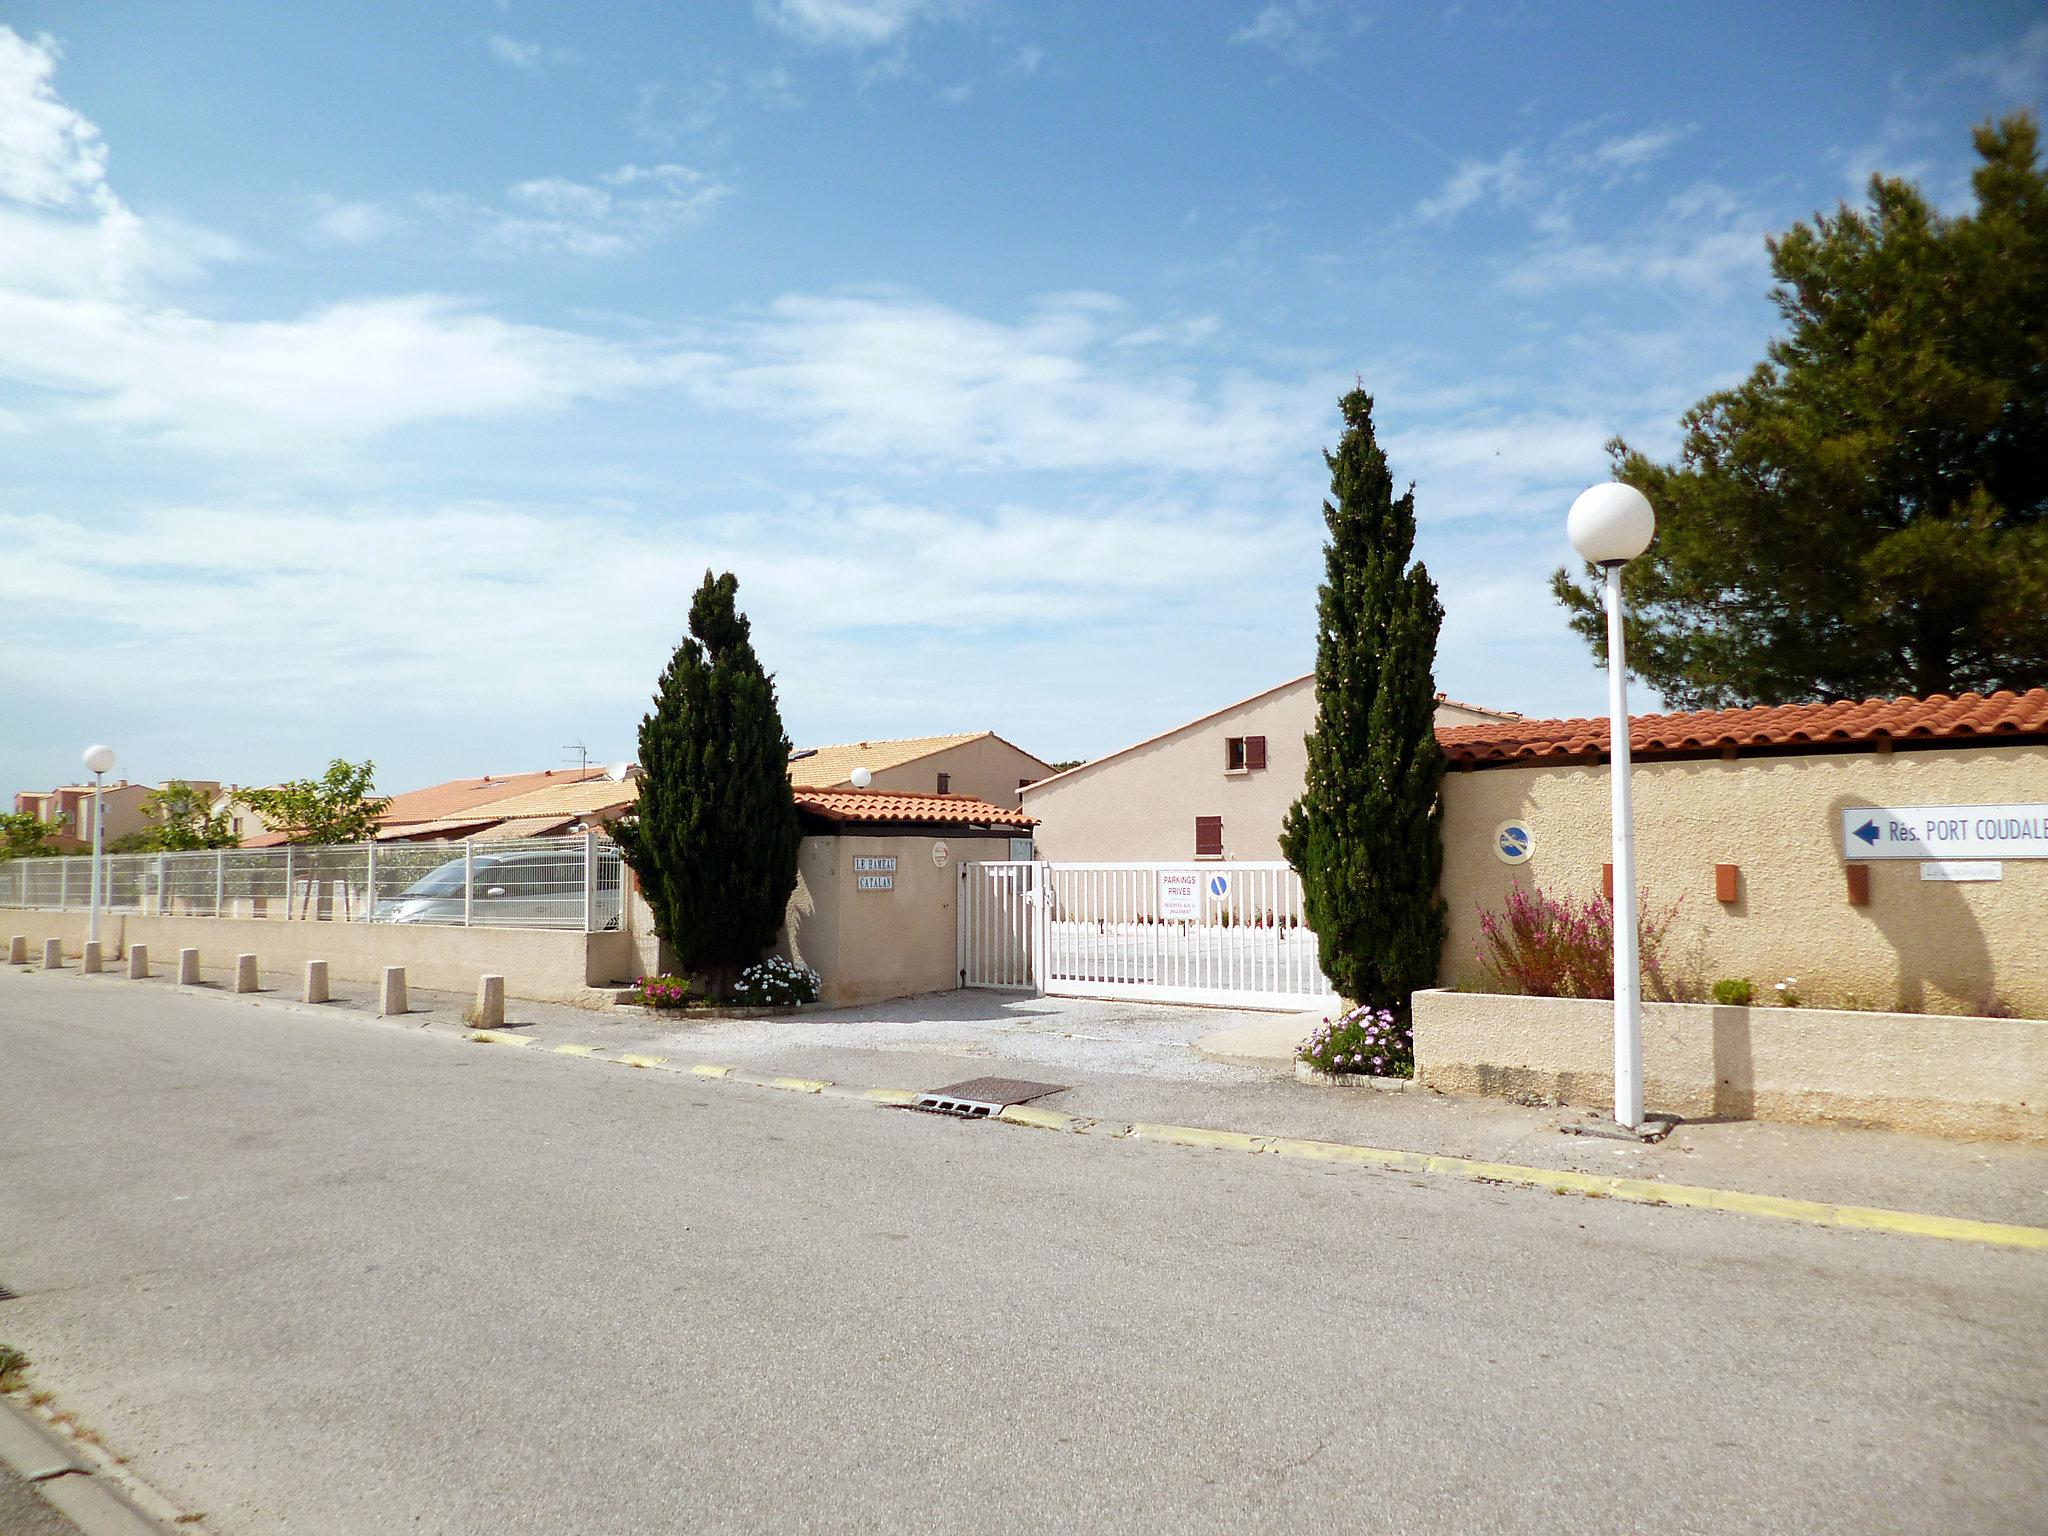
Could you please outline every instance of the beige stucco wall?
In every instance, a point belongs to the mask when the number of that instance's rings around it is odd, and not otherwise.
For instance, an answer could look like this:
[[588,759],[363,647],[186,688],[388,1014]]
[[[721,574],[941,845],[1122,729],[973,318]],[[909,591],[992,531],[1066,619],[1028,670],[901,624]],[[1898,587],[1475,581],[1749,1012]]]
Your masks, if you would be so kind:
[[939,751],[910,763],[874,772],[872,789],[931,794],[937,792],[937,775],[942,772],[950,776],[949,793],[974,797],[1007,809],[1019,805],[1018,782],[1043,778],[1051,772],[1047,764],[998,737],[986,736]]
[[[895,997],[950,990],[958,985],[955,915],[961,860],[1006,859],[1008,837],[850,833],[806,836],[800,846],[798,880],[775,951],[809,966],[822,978],[822,1002],[829,1006],[848,1006]],[[629,903],[628,935],[623,938],[630,975],[661,974],[675,968],[654,937],[651,912],[635,889]],[[895,856],[894,886],[888,891],[859,891],[852,860],[857,856]],[[943,866],[933,863],[933,847],[944,842],[948,854]]]
[[[2038,1020],[1966,1018],[1871,1012],[1651,1003],[1643,1009],[1645,1108],[1689,1118],[1720,1116],[1787,1121],[1843,1121],[1931,1133],[2048,1141],[2048,1024]],[[1416,994],[1414,1022],[1418,1080],[1443,1092],[1552,1097],[1569,1104],[1603,1108],[1613,1103],[1613,1005],[1609,1002],[1429,991]]]
[[[180,948],[197,947],[204,967],[229,967],[239,953],[255,953],[262,970],[300,974],[307,959],[326,959],[333,979],[375,982],[385,966],[405,966],[411,987],[473,993],[482,974],[504,975],[509,997],[589,1005],[599,1001],[596,989],[630,978],[631,954],[626,934],[418,925],[101,914],[102,951],[110,962],[132,943],[147,944],[153,970],[173,976]],[[88,913],[0,910],[0,930],[27,935],[31,954],[39,953],[42,939],[58,937],[67,955],[82,954]]]
[[[1637,763],[1632,780],[1640,889],[1655,904],[1682,901],[1676,932],[1681,953],[1690,952],[1704,981],[1745,976],[1764,994],[1783,976],[1797,976],[1810,1002],[1974,1014],[1990,996],[2023,1013],[2048,1017],[2048,860],[2005,860],[2002,881],[1966,884],[1922,881],[1917,861],[1871,861],[1869,906],[1849,905],[1841,847],[1840,812],[1850,806],[2024,802],[2048,799],[2048,745]],[[1449,983],[1476,972],[1480,908],[1499,909],[1511,882],[1595,894],[1611,850],[1608,769],[1596,766],[1497,768],[1452,773],[1445,782],[1444,887],[1451,925],[1441,976]],[[1529,824],[1534,856],[1517,870],[1493,856],[1494,829],[1509,818]],[[1740,865],[1739,899],[1726,907],[1715,900],[1714,864]]]
[[[823,1003],[840,1006],[953,989],[958,985],[955,916],[961,861],[1007,857],[1007,837],[848,834],[803,839],[798,887],[791,900],[780,950],[816,970],[823,980]],[[862,892],[856,885],[855,857],[896,857],[893,889]],[[934,863],[933,848],[944,842],[946,863]]]
[[[1306,677],[1109,758],[1090,763],[1023,793],[1024,812],[1041,820],[1036,835],[1040,857],[1055,860],[1185,860],[1194,856],[1194,820],[1200,816],[1221,816],[1225,858],[1249,860],[1280,859],[1279,834],[1287,808],[1303,793],[1307,763],[1305,740],[1315,721],[1314,679]],[[1268,767],[1262,771],[1232,774],[1225,770],[1227,738],[1264,734],[1268,744]],[[1439,726],[1469,725],[1493,718],[1447,703],[1437,708]]]

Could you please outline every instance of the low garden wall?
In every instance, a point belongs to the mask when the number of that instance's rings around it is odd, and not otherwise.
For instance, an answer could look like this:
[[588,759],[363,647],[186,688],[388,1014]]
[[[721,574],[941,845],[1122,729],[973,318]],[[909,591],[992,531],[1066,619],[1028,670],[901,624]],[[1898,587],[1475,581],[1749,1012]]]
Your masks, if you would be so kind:
[[[162,916],[102,913],[102,950],[109,964],[133,943],[147,944],[153,969],[174,976],[179,948],[198,948],[203,966],[230,966],[238,953],[255,953],[263,970],[299,973],[307,960],[326,960],[333,979],[376,982],[385,966],[405,966],[411,987],[473,993],[482,974],[504,975],[508,997],[595,1006],[604,1000],[600,988],[629,979],[634,964],[627,934],[552,930]],[[0,930],[28,935],[30,954],[39,954],[43,938],[58,938],[67,957],[81,955],[87,931],[88,913],[10,909],[0,912]]]
[[[2048,1142],[2048,1020],[1794,1008],[1646,1002],[1643,1006],[1645,1106],[1691,1119],[1724,1118],[1850,1123],[1938,1134]],[[1442,1091],[1511,1097],[1540,1096],[1590,1108],[1613,1105],[1613,1002],[1429,989],[1413,995],[1417,1082]]]

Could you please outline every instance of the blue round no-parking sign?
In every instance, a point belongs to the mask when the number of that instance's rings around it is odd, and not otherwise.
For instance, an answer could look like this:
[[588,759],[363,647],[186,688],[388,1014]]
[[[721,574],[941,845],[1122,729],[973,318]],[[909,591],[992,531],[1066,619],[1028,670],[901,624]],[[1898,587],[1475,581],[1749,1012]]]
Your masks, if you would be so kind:
[[1494,830],[1494,851],[1501,862],[1512,865],[1524,864],[1533,853],[1533,834],[1528,825],[1518,821],[1505,821]]
[[1209,893],[1213,896],[1219,898],[1226,896],[1229,890],[1229,876],[1219,873],[1211,877],[1208,884]]

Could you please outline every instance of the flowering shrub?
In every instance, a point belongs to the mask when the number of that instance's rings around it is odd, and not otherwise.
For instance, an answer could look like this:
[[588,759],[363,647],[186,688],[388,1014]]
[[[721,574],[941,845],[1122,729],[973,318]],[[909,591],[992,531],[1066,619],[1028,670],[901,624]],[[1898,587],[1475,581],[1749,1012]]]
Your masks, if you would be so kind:
[[639,982],[637,993],[629,996],[628,1001],[652,1008],[680,1008],[687,1005],[691,985],[686,977],[664,976],[643,977]]
[[1799,980],[1796,976],[1787,976],[1773,985],[1780,1005],[1788,1007],[1799,1007],[1803,1003]]
[[1414,1072],[1412,1030],[1400,1023],[1392,1011],[1360,1006],[1333,1020],[1328,1018],[1297,1048],[1297,1058],[1315,1070],[1332,1074],[1358,1074],[1387,1077],[1412,1077]]
[[1716,1004],[1736,1006],[1748,1006],[1753,1002],[1754,986],[1749,980],[1740,978],[1724,978],[1713,982],[1712,997]]
[[818,998],[821,983],[818,974],[807,967],[780,957],[771,957],[750,968],[733,984],[732,1002],[745,1006],[791,1006],[812,1003]]
[[[1612,901],[1599,896],[1583,899],[1524,889],[1518,882],[1512,885],[1502,912],[1481,912],[1482,944],[1477,953],[1490,978],[1505,992],[1544,997],[1612,998],[1614,990],[1614,917]],[[1652,910],[1646,898],[1638,898],[1638,947],[1645,993],[1658,1001],[1688,1001],[1697,988],[1680,976],[1667,953],[1671,927],[1681,904]]]

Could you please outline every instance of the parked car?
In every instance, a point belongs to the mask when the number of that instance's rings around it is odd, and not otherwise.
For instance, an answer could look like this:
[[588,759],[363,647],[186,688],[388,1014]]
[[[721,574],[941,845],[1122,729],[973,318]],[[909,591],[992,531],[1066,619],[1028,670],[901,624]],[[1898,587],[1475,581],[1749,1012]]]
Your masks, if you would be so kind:
[[[559,850],[526,848],[500,853],[477,852],[471,863],[470,922],[478,926],[581,928],[583,922],[584,878],[580,847]],[[458,857],[439,866],[395,896],[378,900],[371,921],[414,924],[463,924],[465,860]],[[603,930],[620,926],[620,891],[600,888],[597,895],[596,926]]]

